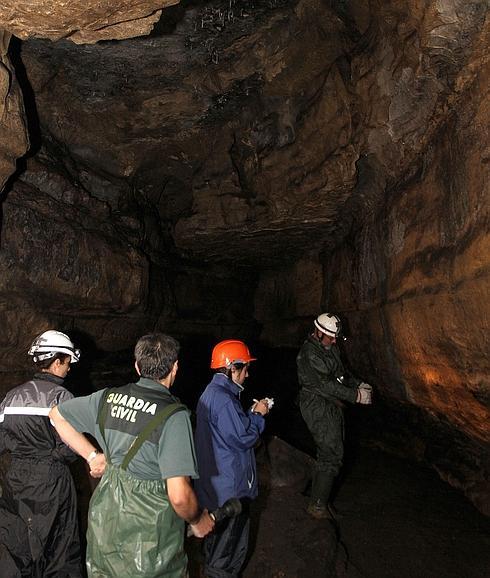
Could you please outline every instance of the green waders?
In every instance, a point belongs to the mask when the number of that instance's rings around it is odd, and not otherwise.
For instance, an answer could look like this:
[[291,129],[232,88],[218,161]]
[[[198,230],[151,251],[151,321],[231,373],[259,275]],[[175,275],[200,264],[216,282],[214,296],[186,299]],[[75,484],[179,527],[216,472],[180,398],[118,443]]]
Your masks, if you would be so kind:
[[[133,442],[121,466],[112,465],[110,455],[106,453],[107,465],[106,470],[92,497],[90,504],[87,535],[87,564],[88,578],[161,578],[181,578],[186,576],[187,558],[183,548],[184,521],[174,512],[167,495],[163,480],[143,480],[136,478],[126,471],[128,464],[151,432],[175,412],[186,408],[181,404],[171,404],[156,415]],[[104,427],[107,409],[104,396],[99,407],[99,426],[104,440]]]

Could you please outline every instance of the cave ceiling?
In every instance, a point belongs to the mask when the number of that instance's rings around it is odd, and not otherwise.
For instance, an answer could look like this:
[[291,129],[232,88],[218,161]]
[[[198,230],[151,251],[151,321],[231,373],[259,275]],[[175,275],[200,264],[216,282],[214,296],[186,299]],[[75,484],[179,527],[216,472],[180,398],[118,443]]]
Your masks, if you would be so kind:
[[178,256],[197,260],[272,265],[281,259],[294,259],[306,252],[327,250],[342,239],[354,219],[376,207],[383,190],[408,180],[421,168],[420,155],[445,117],[448,102],[456,100],[471,75],[463,68],[470,51],[475,50],[485,16],[483,3],[336,2],[272,0],[255,2],[214,0],[210,2],[184,2],[166,9],[161,2],[131,2],[85,3],[74,9],[61,2],[15,2],[16,10],[6,2],[0,10],[0,25],[23,39],[21,57],[33,94],[43,145],[29,161],[23,181],[58,198],[62,180],[105,207],[97,212],[108,215],[131,235],[139,215],[146,213],[146,230],[152,229],[153,246],[168,244]]

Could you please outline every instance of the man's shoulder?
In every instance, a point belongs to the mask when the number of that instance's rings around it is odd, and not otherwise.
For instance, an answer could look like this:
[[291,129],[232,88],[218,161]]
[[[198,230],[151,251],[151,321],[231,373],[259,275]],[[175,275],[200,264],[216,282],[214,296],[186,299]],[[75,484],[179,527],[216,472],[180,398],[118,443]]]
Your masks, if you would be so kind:
[[[84,396],[74,397],[70,394],[68,395],[72,396],[65,399],[61,399],[59,403],[59,407],[63,409],[71,408],[70,409],[83,407],[92,403],[98,403],[102,398],[108,388],[102,389]],[[67,393],[69,393],[67,389]]]
[[32,379],[14,387],[8,391],[3,399],[5,405],[17,404],[22,405],[34,405],[45,404],[52,405],[61,396],[73,396],[64,386],[52,382]]
[[204,402],[214,402],[219,401],[219,403],[226,403],[228,400],[231,401],[236,397],[232,391],[224,384],[219,383],[211,382],[206,388],[199,399]]
[[299,356],[322,356],[325,350],[318,341],[308,337],[304,342],[300,349]]

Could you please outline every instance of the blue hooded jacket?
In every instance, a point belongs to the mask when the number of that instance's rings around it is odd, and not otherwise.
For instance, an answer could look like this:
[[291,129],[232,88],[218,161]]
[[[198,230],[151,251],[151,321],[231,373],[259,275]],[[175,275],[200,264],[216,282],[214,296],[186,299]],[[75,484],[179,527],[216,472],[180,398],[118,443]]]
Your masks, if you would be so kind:
[[265,423],[264,417],[249,411],[245,413],[239,399],[240,387],[221,373],[216,373],[201,396],[197,408],[197,422],[195,440],[199,477],[195,482],[195,489],[201,506],[213,510],[222,505],[228,498],[256,498],[258,491],[254,447],[264,429]]

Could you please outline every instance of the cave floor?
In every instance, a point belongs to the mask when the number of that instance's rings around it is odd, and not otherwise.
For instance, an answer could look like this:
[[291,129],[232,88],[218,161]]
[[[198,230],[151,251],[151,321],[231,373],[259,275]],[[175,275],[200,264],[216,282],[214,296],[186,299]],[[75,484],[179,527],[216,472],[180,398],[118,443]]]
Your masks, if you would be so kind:
[[[269,490],[265,488],[253,508],[251,555],[242,578],[303,578],[307,577],[376,578],[482,578],[490,575],[490,520],[481,515],[463,495],[440,480],[433,471],[373,449],[361,448],[353,462],[345,467],[342,483],[335,499],[335,506],[341,516],[336,529],[329,521],[314,521],[303,511],[308,498],[285,488]],[[200,576],[194,569],[190,576]]]
[[433,470],[421,466],[372,449],[361,448],[354,463],[347,466],[343,481],[336,497],[335,505],[345,516],[339,520],[339,533],[348,555],[347,577],[386,578],[482,578],[490,575],[490,520],[481,514],[462,494],[442,481]]

